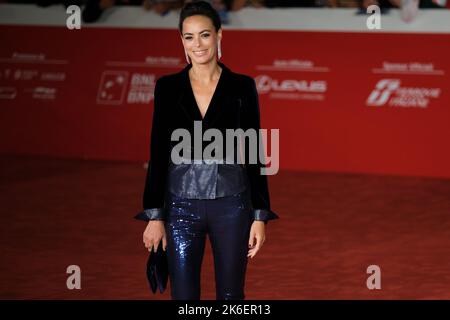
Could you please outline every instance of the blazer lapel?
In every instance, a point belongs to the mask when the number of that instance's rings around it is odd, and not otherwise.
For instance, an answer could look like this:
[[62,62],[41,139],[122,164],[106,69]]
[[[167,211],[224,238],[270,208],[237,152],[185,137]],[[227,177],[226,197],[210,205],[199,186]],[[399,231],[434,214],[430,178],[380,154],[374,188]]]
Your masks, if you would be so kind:
[[222,72],[204,118],[202,120],[202,116],[196,102],[195,97],[190,83],[188,71],[193,66],[189,64],[181,71],[182,77],[182,88],[179,100],[179,104],[190,121],[203,121],[202,126],[204,128],[212,126],[225,107],[228,95],[226,93],[227,86],[230,71],[223,63],[219,62],[218,63],[222,68]]
[[181,72],[181,76],[182,88],[179,99],[179,104],[182,110],[183,110],[189,121],[202,120],[200,112],[196,106],[196,102],[191,89],[188,71],[193,66],[189,63]]
[[231,94],[227,94],[228,85],[230,77],[230,70],[222,63],[219,60],[218,63],[222,68],[222,72],[213,97],[212,98],[211,102],[204,119],[204,127],[212,127],[221,114],[225,111],[228,103],[228,98]]

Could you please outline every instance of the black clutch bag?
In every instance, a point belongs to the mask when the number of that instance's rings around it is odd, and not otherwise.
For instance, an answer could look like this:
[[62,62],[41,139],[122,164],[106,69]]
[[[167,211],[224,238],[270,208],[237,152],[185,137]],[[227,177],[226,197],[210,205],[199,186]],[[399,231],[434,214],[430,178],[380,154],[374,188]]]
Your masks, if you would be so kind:
[[156,252],[155,253],[153,249],[150,253],[147,263],[147,278],[151,289],[154,294],[156,293],[157,289],[159,289],[160,293],[164,292],[167,286],[168,276],[168,268],[167,253],[163,250],[161,241]]
[[[167,253],[163,250],[162,245],[162,241],[160,241],[159,245],[155,253],[152,249],[149,255],[146,270],[147,277],[151,290],[155,294],[158,288],[161,294],[164,292],[167,286],[169,272],[168,267]],[[141,211],[133,218],[149,222],[150,218],[146,211]]]

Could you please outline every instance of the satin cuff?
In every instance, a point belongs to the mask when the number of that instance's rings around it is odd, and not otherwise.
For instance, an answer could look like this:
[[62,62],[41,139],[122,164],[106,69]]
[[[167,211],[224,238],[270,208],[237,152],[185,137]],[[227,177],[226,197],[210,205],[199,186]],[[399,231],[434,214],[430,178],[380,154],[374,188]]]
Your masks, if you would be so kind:
[[[164,208],[153,208],[151,209],[146,209],[138,213],[134,218],[140,220],[148,221],[153,220],[164,220]],[[253,219],[257,221],[264,221],[266,225],[269,220],[279,219],[278,215],[271,210],[263,209],[253,209],[252,212]]]
[[253,219],[256,221],[264,221],[264,222],[266,225],[269,220],[279,219],[278,215],[269,209],[253,209],[252,211]]
[[140,220],[146,221],[155,220],[163,220],[165,219],[164,214],[165,211],[164,208],[153,208],[149,209],[145,209],[137,214],[134,218]]

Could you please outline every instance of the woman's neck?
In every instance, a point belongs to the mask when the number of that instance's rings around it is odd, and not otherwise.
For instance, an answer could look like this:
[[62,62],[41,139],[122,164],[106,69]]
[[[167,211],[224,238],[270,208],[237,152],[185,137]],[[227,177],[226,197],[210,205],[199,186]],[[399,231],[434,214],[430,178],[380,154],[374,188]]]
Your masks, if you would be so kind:
[[216,81],[220,76],[222,70],[221,69],[217,62],[210,62],[212,63],[204,64],[192,64],[192,66],[189,71],[191,79],[195,81],[205,83],[209,83],[213,81]]

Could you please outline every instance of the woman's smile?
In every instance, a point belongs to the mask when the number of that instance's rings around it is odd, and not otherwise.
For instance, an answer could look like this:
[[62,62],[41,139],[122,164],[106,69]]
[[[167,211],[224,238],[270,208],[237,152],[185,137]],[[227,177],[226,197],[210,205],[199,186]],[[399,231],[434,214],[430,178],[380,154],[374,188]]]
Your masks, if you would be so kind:
[[206,50],[201,50],[193,51],[194,54],[199,57],[203,56],[207,53],[208,49],[204,49]]

